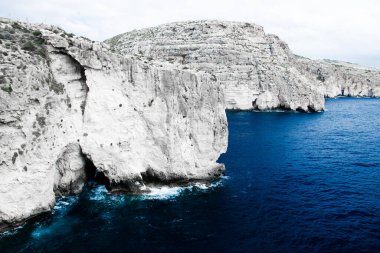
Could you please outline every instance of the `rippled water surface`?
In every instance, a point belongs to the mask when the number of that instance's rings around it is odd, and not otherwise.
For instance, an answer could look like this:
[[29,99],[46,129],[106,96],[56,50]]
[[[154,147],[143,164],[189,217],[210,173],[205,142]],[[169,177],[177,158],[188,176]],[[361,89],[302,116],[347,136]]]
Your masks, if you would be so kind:
[[327,112],[314,114],[280,113],[228,112],[228,118],[230,134],[228,152],[219,160],[226,164],[227,172],[225,178],[209,187],[202,185],[184,188],[165,188],[143,197],[115,195],[109,195],[102,186],[89,185],[81,195],[60,200],[53,213],[18,229],[0,236],[0,252],[153,252],[161,251],[180,252],[348,252],[380,252],[380,99],[336,99],[327,101]]

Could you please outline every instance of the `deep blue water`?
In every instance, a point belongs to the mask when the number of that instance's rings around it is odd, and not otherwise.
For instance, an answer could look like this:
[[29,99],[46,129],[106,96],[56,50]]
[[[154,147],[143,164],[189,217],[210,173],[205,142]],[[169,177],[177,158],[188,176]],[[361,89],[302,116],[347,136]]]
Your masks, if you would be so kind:
[[230,132],[228,152],[219,159],[227,166],[226,178],[207,188],[203,186],[178,189],[168,189],[149,196],[139,197],[108,195],[102,186],[89,185],[80,196],[62,199],[52,214],[24,226],[13,232],[0,236],[0,252],[191,252],[380,252],[380,99],[349,99],[327,100],[327,112],[311,114],[275,112],[269,113],[239,112],[227,112]]

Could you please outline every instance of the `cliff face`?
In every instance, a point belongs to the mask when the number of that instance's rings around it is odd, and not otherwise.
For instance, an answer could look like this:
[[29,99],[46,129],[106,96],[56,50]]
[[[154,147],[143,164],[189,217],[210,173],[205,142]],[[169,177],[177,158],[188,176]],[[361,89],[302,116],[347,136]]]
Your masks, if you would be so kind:
[[354,64],[343,62],[328,60],[312,60],[297,56],[294,61],[301,73],[309,78],[315,78],[317,81],[316,85],[321,93],[327,98],[331,98],[339,96],[368,97],[380,97],[380,71],[375,69],[361,66]]
[[255,24],[235,22],[209,21],[172,23],[151,28],[134,31],[116,36],[106,41],[113,49],[124,54],[131,54],[172,63],[183,68],[209,72],[221,86],[224,90],[227,109],[256,109],[263,110],[280,108],[285,109],[307,111],[320,111],[324,109],[324,97],[332,97],[340,95],[361,96],[380,96],[380,72],[344,63],[327,61],[315,61],[294,55],[289,49],[287,44],[274,35],[264,33],[263,28]]
[[321,111],[324,107],[324,98],[340,95],[363,96],[380,96],[379,71],[362,68],[344,63],[321,61],[312,61],[292,54],[286,44],[273,35],[267,35],[260,26],[244,23],[205,21],[170,24],[120,35],[106,41],[109,45],[73,36],[56,27],[15,22],[0,17],[0,229],[50,210],[54,205],[56,196],[79,193],[88,179],[96,174],[104,176],[108,190],[135,193],[147,192],[152,184],[181,184],[196,180],[211,180],[223,173],[224,167],[216,162],[220,154],[227,150],[227,125],[225,109],[284,109],[306,111]]
[[221,89],[208,73],[185,71],[152,62],[144,62],[132,57],[125,57],[111,52],[106,45],[73,36],[56,27],[41,25],[33,25],[0,19],[0,204],[0,228],[50,210],[54,206],[56,196],[79,193],[89,175],[85,170],[93,165],[107,177],[109,190],[135,192],[149,191],[150,183],[184,183],[194,180],[208,180],[218,177],[224,170],[223,165],[215,163],[221,153],[225,152],[227,144],[227,125]]

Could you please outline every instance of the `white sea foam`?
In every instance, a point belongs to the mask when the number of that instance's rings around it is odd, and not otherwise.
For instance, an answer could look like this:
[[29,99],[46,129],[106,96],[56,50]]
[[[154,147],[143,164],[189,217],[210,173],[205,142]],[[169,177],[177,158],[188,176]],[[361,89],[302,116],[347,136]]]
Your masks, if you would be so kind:
[[[146,188],[151,192],[138,196],[133,196],[132,199],[145,200],[169,200],[174,199],[183,194],[191,192],[204,192],[219,187],[221,187],[228,178],[225,176],[219,180],[210,184],[202,183],[195,183],[195,184],[183,187],[170,187],[166,186]],[[32,232],[32,237],[37,239],[50,234],[54,231],[60,231],[59,234],[65,234],[70,232],[72,228],[59,219],[47,226],[43,223],[38,225],[36,229]],[[104,186],[97,186],[89,191],[89,199],[93,201],[108,202],[114,204],[123,202],[129,196],[123,195],[116,195],[110,194]],[[70,196],[66,197],[63,197],[58,200],[53,210],[55,217],[63,217],[70,209],[73,205],[79,201],[79,196]],[[0,234],[0,238],[16,234],[23,226],[20,226],[16,228]],[[103,219],[108,220],[112,219],[112,215],[109,213],[104,213],[102,216]],[[76,223],[78,221],[72,220],[70,224]]]
[[11,236],[17,234],[19,230],[23,228],[24,225],[19,225],[21,226],[18,226],[2,233],[0,233],[0,238],[5,237]]
[[56,203],[56,204],[53,209],[52,213],[54,213],[58,211],[61,212],[65,212],[67,208],[71,206],[79,200],[79,197],[77,196],[67,196],[59,199]]
[[102,185],[97,187],[96,187],[91,190],[91,193],[89,199],[95,201],[100,201],[105,200],[108,194],[108,192],[104,185]]
[[160,200],[170,199],[174,198],[180,195],[182,191],[183,191],[188,187],[169,187],[166,186],[162,187],[157,187],[147,188],[151,191],[150,192],[141,196],[142,199],[162,199]]
[[171,187],[165,186],[159,187],[155,187],[147,188],[151,191],[150,192],[141,196],[142,199],[153,199],[164,200],[173,199],[179,196],[183,193],[189,191],[193,192],[194,191],[208,191],[208,190],[222,186],[223,184],[228,178],[226,175],[219,180],[215,182],[207,184],[205,183],[196,183],[192,185],[188,186],[180,187]]
[[[148,200],[152,199],[163,200],[173,199],[179,196],[185,192],[202,191],[206,191],[223,185],[224,181],[229,178],[225,176],[219,180],[215,182],[207,184],[205,183],[196,183],[188,186],[180,187],[179,186],[175,187],[162,186],[158,187],[149,187],[145,188],[150,192],[145,194],[131,197],[133,199]],[[123,202],[129,195],[118,195],[110,194],[104,186],[97,186],[90,191],[89,195],[89,199],[93,201],[98,201],[103,202],[105,201],[114,203],[119,202]]]

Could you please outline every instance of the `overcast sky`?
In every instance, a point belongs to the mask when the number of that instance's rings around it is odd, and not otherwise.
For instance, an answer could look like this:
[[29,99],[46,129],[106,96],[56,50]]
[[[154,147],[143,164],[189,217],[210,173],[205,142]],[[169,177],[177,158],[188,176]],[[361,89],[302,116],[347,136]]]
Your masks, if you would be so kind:
[[41,22],[60,26],[69,32],[88,37],[94,40],[103,40],[118,34],[135,29],[153,26],[168,22],[205,19],[213,19],[252,22],[263,26],[266,32],[277,34],[282,39],[287,42],[292,50],[297,54],[311,58],[327,58],[353,62],[380,68],[380,0],[320,0],[316,1],[298,0],[165,0],[47,0],[43,1],[33,0],[0,0],[0,16],[31,22]]

